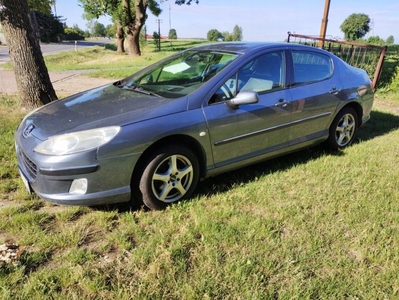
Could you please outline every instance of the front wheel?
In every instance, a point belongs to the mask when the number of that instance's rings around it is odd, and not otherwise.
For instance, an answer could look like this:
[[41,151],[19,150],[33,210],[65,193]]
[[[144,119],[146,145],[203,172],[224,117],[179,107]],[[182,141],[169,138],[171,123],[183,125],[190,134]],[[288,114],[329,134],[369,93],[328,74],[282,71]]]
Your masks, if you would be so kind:
[[332,123],[329,130],[329,136],[327,140],[328,147],[334,150],[343,149],[350,145],[353,141],[355,139],[358,127],[358,116],[355,110],[350,107],[346,107],[339,112]]
[[185,147],[175,145],[162,148],[153,153],[148,159],[140,180],[139,186],[144,204],[151,209],[163,209],[169,204],[188,198],[193,192],[199,180],[199,165],[198,160],[191,150]]

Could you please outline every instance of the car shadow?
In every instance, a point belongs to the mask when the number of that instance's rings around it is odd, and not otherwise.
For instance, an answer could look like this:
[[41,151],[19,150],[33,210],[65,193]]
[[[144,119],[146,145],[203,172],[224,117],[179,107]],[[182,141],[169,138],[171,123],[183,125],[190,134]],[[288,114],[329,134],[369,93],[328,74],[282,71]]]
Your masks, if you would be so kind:
[[[269,160],[215,176],[199,182],[195,192],[192,198],[210,197],[217,194],[226,192],[235,186],[245,184],[265,175],[279,171],[283,171],[288,170],[294,166],[304,164],[327,154],[328,155],[340,156],[345,155],[345,151],[333,151],[329,150],[322,144]],[[357,138],[353,145],[385,135],[394,130],[399,129],[399,116],[388,113],[373,110],[371,118],[367,123],[358,130]],[[116,210],[119,212],[129,212],[141,210],[149,210],[141,204],[135,204],[128,202],[126,203],[96,207],[96,209],[103,210]]]
[[367,122],[358,130],[357,139],[354,144],[364,141],[370,140],[376,137],[384,135],[394,130],[399,129],[399,116],[390,113],[378,111],[372,111],[370,120]]
[[[255,178],[279,171],[284,171],[289,169],[296,165],[301,165],[327,154],[328,155],[338,156],[345,155],[345,151],[333,151],[329,150],[322,144],[321,144],[269,160],[233,171],[209,178],[198,184],[195,196],[199,197],[212,195],[225,192],[229,190],[233,187],[239,185],[255,180]],[[358,130],[357,137],[352,146],[384,135],[395,130],[399,129],[399,116],[384,112],[377,111],[373,111],[370,120],[367,122]]]

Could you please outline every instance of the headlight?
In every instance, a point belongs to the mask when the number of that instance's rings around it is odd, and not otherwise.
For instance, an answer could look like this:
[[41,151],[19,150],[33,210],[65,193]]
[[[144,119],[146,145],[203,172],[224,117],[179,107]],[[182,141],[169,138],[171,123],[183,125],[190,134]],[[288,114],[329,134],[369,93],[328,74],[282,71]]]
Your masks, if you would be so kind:
[[72,154],[85,151],[91,150],[99,147],[107,143],[111,140],[117,135],[121,127],[113,126],[111,127],[107,127],[83,131],[65,134],[51,137],[40,144],[34,149],[34,151],[41,154],[50,155],[63,155]]

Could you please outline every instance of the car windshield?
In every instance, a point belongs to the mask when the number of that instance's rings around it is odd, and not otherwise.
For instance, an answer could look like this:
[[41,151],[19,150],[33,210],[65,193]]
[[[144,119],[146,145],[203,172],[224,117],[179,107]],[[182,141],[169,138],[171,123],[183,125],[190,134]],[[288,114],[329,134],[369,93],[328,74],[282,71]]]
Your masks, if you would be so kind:
[[168,98],[178,98],[189,94],[196,90],[202,85],[219,72],[239,55],[233,53],[210,51],[186,51],[177,56],[174,56],[157,64],[145,71],[127,78],[119,83],[119,87],[135,91]]

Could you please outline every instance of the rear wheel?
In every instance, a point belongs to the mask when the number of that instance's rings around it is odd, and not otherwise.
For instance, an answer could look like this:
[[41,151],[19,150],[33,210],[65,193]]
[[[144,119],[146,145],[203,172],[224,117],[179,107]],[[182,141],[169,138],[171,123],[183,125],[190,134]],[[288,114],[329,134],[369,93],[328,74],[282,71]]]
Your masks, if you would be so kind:
[[139,186],[144,204],[151,209],[163,209],[168,205],[187,198],[192,194],[199,180],[199,165],[198,160],[191,150],[185,147],[174,145],[159,149],[150,156],[144,168],[140,181]]
[[343,149],[350,145],[353,141],[355,139],[358,127],[358,116],[355,110],[350,107],[346,107],[339,112],[332,123],[329,130],[329,136],[327,142],[328,146],[333,150]]

